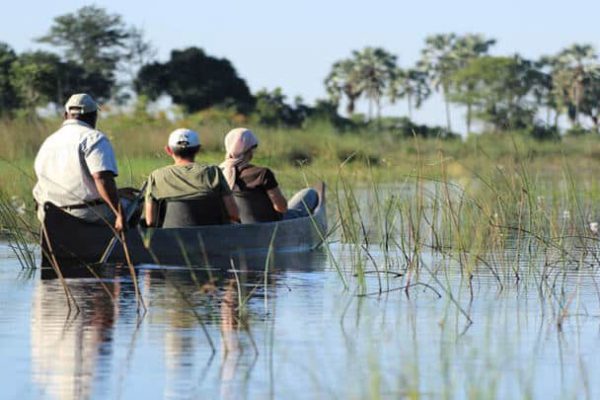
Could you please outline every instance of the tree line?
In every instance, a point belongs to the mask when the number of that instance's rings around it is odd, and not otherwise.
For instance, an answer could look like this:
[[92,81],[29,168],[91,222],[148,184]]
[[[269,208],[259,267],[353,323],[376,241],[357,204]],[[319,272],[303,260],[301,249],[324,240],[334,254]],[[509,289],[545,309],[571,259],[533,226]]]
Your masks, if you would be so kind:
[[586,44],[576,44],[560,51],[554,55],[544,56],[537,60],[526,59],[517,54],[509,56],[492,56],[488,52],[497,41],[478,34],[458,35],[451,33],[434,35],[427,38],[419,60],[412,67],[404,68],[397,65],[397,57],[383,49],[368,47],[360,51],[354,51],[350,57],[335,63],[325,81],[330,98],[337,104],[345,99],[347,113],[352,114],[357,100],[363,98],[369,101],[369,120],[374,110],[379,118],[382,100],[386,99],[393,103],[401,99],[407,100],[410,119],[414,108],[418,108],[428,99],[434,91],[440,93],[446,106],[446,129],[452,131],[451,104],[464,106],[467,130],[471,132],[473,120],[481,122],[487,130],[498,132],[513,130],[528,130],[533,134],[556,135],[559,129],[559,118],[567,116],[572,132],[583,131],[582,125],[586,119],[598,133],[600,125],[600,66],[597,53],[593,46]]
[[[52,47],[55,51],[31,51],[18,54],[7,44],[0,42],[0,116],[10,117],[24,113],[31,116],[36,107],[54,104],[58,110],[71,93],[86,91],[102,101],[127,102],[133,95],[153,101],[165,94],[189,113],[213,107],[221,107],[254,117],[263,125],[301,126],[311,118],[325,118],[339,126],[378,126],[426,135],[452,136],[451,104],[464,107],[467,131],[471,133],[474,122],[479,122],[484,131],[500,132],[519,129],[538,137],[556,137],[559,132],[559,122],[563,116],[569,120],[569,132],[583,132],[586,124],[598,132],[600,128],[600,67],[596,50],[589,44],[576,44],[555,54],[532,60],[517,55],[494,56],[489,53],[497,41],[479,34],[438,34],[427,37],[419,59],[413,66],[399,67],[396,56],[382,48],[370,47],[355,51],[347,58],[335,62],[324,81],[328,97],[310,106],[297,97],[291,104],[280,89],[252,93],[229,60],[210,56],[198,47],[174,50],[166,62],[156,61],[156,51],[141,29],[126,24],[121,16],[96,6],[85,6],[74,12],[56,17],[47,33],[35,41]],[[413,112],[424,104],[436,92],[441,95],[445,103],[446,123],[445,128],[430,128],[412,123]],[[409,118],[381,117],[383,102],[395,103],[401,100],[407,101]],[[365,118],[356,115],[356,103],[361,100],[368,101],[368,112]],[[343,103],[348,119],[337,114]]]

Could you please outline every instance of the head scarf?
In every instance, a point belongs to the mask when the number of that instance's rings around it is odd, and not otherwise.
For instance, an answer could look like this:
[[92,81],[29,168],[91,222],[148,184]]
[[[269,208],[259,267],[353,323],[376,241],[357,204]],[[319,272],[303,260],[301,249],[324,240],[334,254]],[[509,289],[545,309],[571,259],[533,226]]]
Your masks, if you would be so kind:
[[251,150],[257,146],[259,142],[255,135],[249,130],[245,128],[235,128],[228,133],[225,137],[224,143],[225,141],[226,154],[225,159],[220,165],[227,182],[231,189],[235,189],[236,176],[238,171],[242,169],[248,165],[251,157]]

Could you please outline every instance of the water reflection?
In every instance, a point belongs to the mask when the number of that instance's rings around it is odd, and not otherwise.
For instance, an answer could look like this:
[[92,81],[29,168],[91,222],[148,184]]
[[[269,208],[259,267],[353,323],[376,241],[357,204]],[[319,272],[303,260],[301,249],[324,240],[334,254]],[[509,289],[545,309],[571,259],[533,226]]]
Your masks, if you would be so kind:
[[158,345],[162,345],[162,357],[164,361],[164,383],[163,398],[181,398],[181,394],[196,390],[199,377],[212,366],[215,358],[214,351],[216,337],[212,331],[207,328],[214,324],[214,313],[216,309],[214,302],[215,293],[221,280],[221,271],[199,270],[145,270],[141,272],[145,295],[149,300],[149,313],[144,323],[153,328],[157,327],[157,334],[161,336],[152,340]]
[[271,325],[278,281],[285,272],[323,270],[325,257],[321,252],[262,260],[244,259],[231,261],[228,269],[222,265],[209,269],[195,269],[181,268],[163,269],[147,266],[138,271],[138,282],[148,308],[147,314],[139,315],[132,280],[126,269],[105,270],[103,279],[67,279],[68,285],[80,311],[70,310],[59,279],[35,281],[30,329],[31,339],[32,380],[44,397],[68,399],[127,397],[132,389],[125,382],[133,380],[140,374],[146,380],[144,392],[156,395],[156,390],[165,398],[198,397],[215,397],[234,399],[248,397],[248,386],[261,352],[267,357],[269,346],[258,348],[252,324],[259,323],[259,338],[264,344],[265,326]]
[[79,399],[91,397],[94,392],[93,381],[102,380],[106,375],[98,371],[110,371],[113,352],[113,330],[116,322],[123,313],[123,306],[127,304],[122,301],[112,301],[120,298],[122,283],[118,280],[105,283],[105,288],[100,288],[99,282],[89,281],[72,281],[69,285],[81,311],[69,310],[63,290],[58,281],[48,281],[42,280],[37,282],[33,299],[31,330],[31,347],[33,380],[40,386],[41,390],[56,398],[67,399]]
[[229,279],[222,294],[220,301],[221,361],[221,383],[220,394],[222,399],[238,399],[243,389],[238,378],[242,374],[249,377],[256,363],[258,351],[250,330],[249,318],[245,305],[240,304],[240,299],[244,299],[247,295],[247,288],[234,279]]
[[[327,269],[324,255],[313,255],[307,260],[294,262],[294,268],[276,264],[265,277],[265,266],[234,260],[234,267],[209,269],[158,269],[148,266],[139,271],[139,281],[149,312],[139,320],[131,280],[127,272],[105,281],[115,303],[95,280],[70,280],[70,286],[82,310],[79,315],[69,314],[59,282],[35,282],[32,318],[27,320],[31,330],[32,376],[19,380],[38,385],[40,397],[53,398],[348,398],[400,398],[404,397],[449,398],[553,398],[598,397],[600,388],[592,373],[600,367],[600,343],[598,332],[600,297],[596,269],[565,270],[553,287],[535,284],[507,285],[501,290],[495,275],[478,273],[472,282],[463,277],[453,261],[434,256],[422,257],[428,268],[412,278],[434,285],[443,297],[423,286],[411,287],[408,297],[404,291],[391,291],[361,298],[354,289],[344,290],[334,268]],[[389,275],[381,280],[367,273],[365,293],[375,293],[380,285],[391,288],[406,285],[401,275]],[[348,266],[355,255],[341,246],[333,248],[341,267]],[[466,319],[457,307],[461,306],[474,322],[465,332]],[[448,291],[443,290],[429,272],[436,273]],[[562,328],[557,328],[557,318],[564,314]],[[377,262],[383,257],[373,252]]]

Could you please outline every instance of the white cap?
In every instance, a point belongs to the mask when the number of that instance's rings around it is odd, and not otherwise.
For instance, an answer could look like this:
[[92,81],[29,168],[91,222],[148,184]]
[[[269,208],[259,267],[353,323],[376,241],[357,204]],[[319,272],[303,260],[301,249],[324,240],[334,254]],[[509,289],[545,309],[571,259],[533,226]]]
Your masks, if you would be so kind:
[[172,132],[169,137],[168,142],[168,146],[171,148],[180,148],[195,147],[200,146],[200,142],[198,133],[192,130],[184,128],[180,128]]
[[71,96],[65,105],[65,110],[69,113],[75,115],[85,114],[98,111],[99,107],[95,100],[89,95],[84,93],[79,93]]

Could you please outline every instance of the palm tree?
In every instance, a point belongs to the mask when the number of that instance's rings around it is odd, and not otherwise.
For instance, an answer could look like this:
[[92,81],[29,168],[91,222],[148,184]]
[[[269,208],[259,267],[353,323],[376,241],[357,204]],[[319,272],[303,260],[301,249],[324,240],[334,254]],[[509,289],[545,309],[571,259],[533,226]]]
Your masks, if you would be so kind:
[[376,107],[378,116],[380,115],[381,103],[385,90],[390,84],[396,65],[396,58],[397,57],[380,48],[367,47],[360,51],[353,51],[351,58],[338,61],[333,65],[331,70],[325,81],[326,88],[332,102],[338,104],[344,95],[347,101],[347,112],[349,116],[354,113],[356,101],[364,94],[369,101],[369,118],[371,120],[373,103]]
[[489,39],[480,34],[466,34],[456,38],[454,46],[454,52],[458,67],[463,68],[472,60],[487,54],[491,46],[492,46],[496,43],[496,39]]
[[544,109],[546,114],[545,120],[546,126],[551,126],[551,122],[552,112],[554,112],[554,121],[552,125],[554,129],[558,130],[558,119],[561,113],[561,106],[557,101],[554,91],[554,86],[552,72],[553,61],[551,57],[546,57],[544,56],[532,63],[532,68],[535,72],[535,78],[532,80],[531,91],[533,98],[537,107]]
[[570,47],[563,50],[556,56],[550,59],[552,64],[552,74],[557,101],[565,105],[568,111],[568,115],[573,125],[579,125],[579,113],[584,94],[586,77],[596,69],[598,56],[593,46],[588,44],[575,44]]
[[457,36],[453,33],[449,34],[437,34],[426,38],[426,45],[421,54],[421,59],[418,64],[419,68],[428,72],[429,78],[431,85],[436,91],[440,91],[445,102],[447,125],[448,131],[451,131],[451,120],[448,95],[451,75],[457,68],[455,49]]
[[380,118],[381,110],[381,100],[384,95],[386,89],[391,84],[396,68],[396,56],[380,48],[367,47],[361,51],[354,51],[353,54],[359,73],[361,85],[364,89],[365,96],[369,101],[369,120],[372,120],[372,113],[373,103],[376,107],[378,120]]
[[582,98],[579,111],[591,119],[596,133],[600,133],[600,66],[596,66],[585,74],[583,87],[584,87]]
[[399,99],[406,98],[408,106],[408,111],[409,119],[412,120],[412,116],[413,106],[418,109],[422,104],[431,94],[431,90],[427,82],[427,72],[414,68],[405,70],[397,68],[390,86],[388,93],[391,102],[394,103]]
[[355,61],[351,59],[344,59],[334,63],[330,72],[324,81],[329,97],[334,104],[338,106],[343,95],[347,98],[347,103],[346,111],[349,116],[353,114],[355,109],[355,103],[362,94],[364,89],[360,78],[360,74]]
[[[451,132],[451,122],[449,105],[450,101],[449,91],[451,90],[452,80],[452,75],[458,70],[467,66],[470,61],[487,53],[490,47],[497,42],[493,39],[488,39],[480,34],[467,34],[462,36],[458,36],[453,33],[448,34],[437,34],[426,38],[426,46],[422,51],[422,55],[419,65],[422,69],[428,71],[430,80],[434,89],[441,92],[445,103],[446,108],[447,128]],[[471,117],[471,109],[468,105],[467,114],[467,120],[470,121]]]

